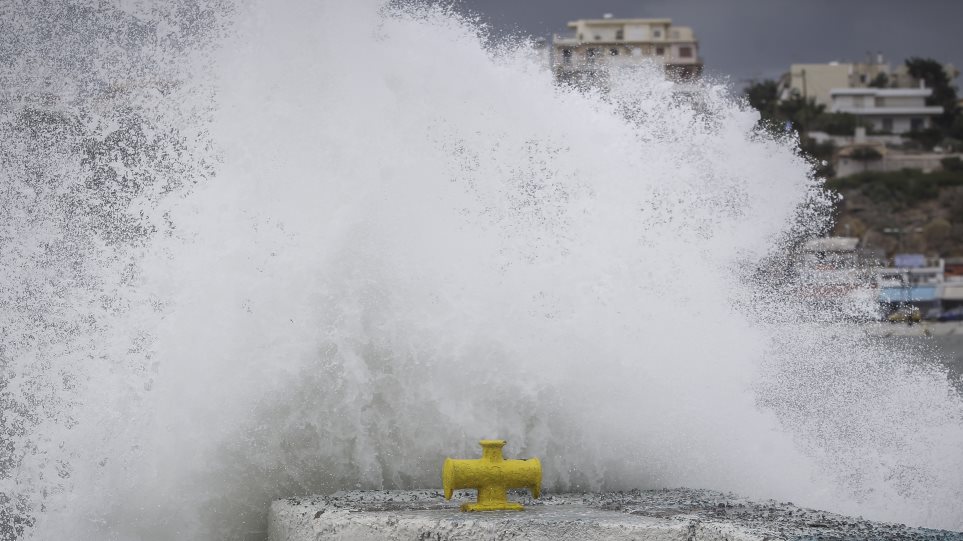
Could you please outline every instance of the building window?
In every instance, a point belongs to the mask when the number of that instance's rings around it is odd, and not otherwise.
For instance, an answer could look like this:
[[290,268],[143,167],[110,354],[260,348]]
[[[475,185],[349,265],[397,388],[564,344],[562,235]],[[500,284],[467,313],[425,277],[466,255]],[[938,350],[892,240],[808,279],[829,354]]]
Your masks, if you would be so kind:
[[656,47],[655,49],[655,53],[657,56],[661,56],[664,55],[665,50],[664,47]]
[[596,59],[598,51],[598,49],[594,48],[590,48],[586,50],[586,57],[588,62],[594,62]]
[[867,75],[865,74],[860,74],[859,78],[860,82],[860,83],[865,84],[867,81]]
[[609,51],[610,55],[613,56],[618,56],[619,54],[619,50],[616,48],[611,48]]
[[924,127],[924,118],[914,117],[910,119],[910,130],[914,132],[921,131]]
[[661,38],[662,36],[662,31],[659,29],[654,29],[653,32],[653,37],[656,38]]
[[891,118],[884,118],[882,121],[882,129],[883,131],[888,133],[892,133],[893,129],[893,119]]
[[578,39],[579,41],[583,41],[584,39],[584,35],[581,33],[578,34]]
[[615,35],[615,39],[618,40],[623,40],[624,38],[624,32],[622,28],[616,30]]
[[594,38],[596,41],[600,41],[601,39],[601,35],[597,34],[594,37]]
[[863,108],[864,106],[864,97],[862,96],[855,96],[853,99],[853,103],[854,107],[859,108]]
[[563,62],[566,64],[571,64],[572,60],[573,53],[571,49],[563,49],[562,52]]
[[691,58],[693,55],[692,47],[686,46],[684,46],[679,48],[679,57],[682,58]]

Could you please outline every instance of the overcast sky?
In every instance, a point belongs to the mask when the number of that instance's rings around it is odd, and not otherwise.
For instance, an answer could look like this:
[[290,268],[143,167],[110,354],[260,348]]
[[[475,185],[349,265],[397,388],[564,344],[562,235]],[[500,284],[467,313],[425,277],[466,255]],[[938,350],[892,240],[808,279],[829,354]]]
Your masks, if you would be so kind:
[[698,38],[707,73],[728,76],[734,85],[742,86],[747,78],[777,78],[791,63],[865,60],[868,52],[881,52],[893,67],[909,56],[931,57],[963,68],[963,0],[456,0],[463,9],[476,14],[498,34],[519,33],[545,37],[566,32],[566,22],[582,18],[599,18],[606,12],[620,18],[638,17],[671,18],[675,24],[693,27]]

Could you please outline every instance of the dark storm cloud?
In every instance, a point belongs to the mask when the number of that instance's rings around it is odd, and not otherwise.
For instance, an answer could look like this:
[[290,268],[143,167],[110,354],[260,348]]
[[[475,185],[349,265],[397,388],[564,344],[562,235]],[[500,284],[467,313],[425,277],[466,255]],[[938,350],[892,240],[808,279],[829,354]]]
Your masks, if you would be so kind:
[[791,63],[841,61],[860,61],[880,51],[893,67],[911,56],[931,57],[963,68],[963,0],[602,0],[459,0],[461,9],[475,13],[498,34],[520,33],[549,38],[553,32],[564,33],[566,21],[582,18],[600,18],[603,13],[613,13],[615,17],[670,17],[674,23],[693,27],[700,42],[708,73],[730,77],[734,84],[741,85],[745,79],[778,77]]

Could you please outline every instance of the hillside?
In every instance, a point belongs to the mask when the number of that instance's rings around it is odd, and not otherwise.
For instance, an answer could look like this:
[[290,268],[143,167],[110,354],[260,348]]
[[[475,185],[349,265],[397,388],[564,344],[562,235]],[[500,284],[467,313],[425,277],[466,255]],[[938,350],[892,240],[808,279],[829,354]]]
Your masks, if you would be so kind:
[[837,224],[834,234],[860,237],[867,247],[883,250],[888,257],[897,252],[916,252],[947,257],[963,256],[963,171],[938,171],[930,173],[905,170],[896,172],[866,172],[846,177],[828,179],[825,187],[843,196],[837,207]]

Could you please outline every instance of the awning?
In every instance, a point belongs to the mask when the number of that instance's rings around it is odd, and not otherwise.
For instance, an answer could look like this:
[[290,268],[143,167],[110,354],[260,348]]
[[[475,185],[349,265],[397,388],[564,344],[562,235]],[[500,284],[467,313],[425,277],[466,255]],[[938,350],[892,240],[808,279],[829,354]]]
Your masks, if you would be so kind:
[[880,289],[879,298],[881,302],[897,303],[902,302],[916,302],[933,301],[937,299],[937,287],[933,285],[931,286],[890,287]]

